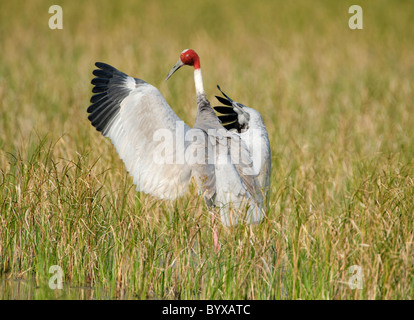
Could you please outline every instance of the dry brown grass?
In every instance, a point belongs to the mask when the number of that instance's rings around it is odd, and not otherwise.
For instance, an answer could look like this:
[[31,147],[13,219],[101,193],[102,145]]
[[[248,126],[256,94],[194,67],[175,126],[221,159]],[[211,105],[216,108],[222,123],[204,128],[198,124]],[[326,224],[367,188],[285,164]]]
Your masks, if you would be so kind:
[[[0,144],[2,148],[0,155],[0,270],[4,277],[30,279],[45,290],[27,293],[28,298],[49,298],[55,295],[47,288],[48,268],[55,264],[62,266],[65,274],[65,288],[82,285],[90,286],[96,290],[86,297],[293,299],[413,299],[413,208],[413,99],[413,4],[405,1],[359,1],[364,12],[364,30],[352,32],[347,26],[349,1],[288,2],[216,1],[204,2],[166,1],[70,2],[62,4],[64,15],[64,30],[53,31],[48,28],[48,1],[4,2],[0,11]],[[219,228],[222,249],[218,257],[213,254],[208,213],[193,186],[188,195],[174,203],[162,202],[143,194],[137,194],[113,146],[90,126],[86,112],[91,92],[91,72],[95,61],[105,61],[131,75],[142,78],[159,88],[181,119],[192,126],[196,114],[193,78],[189,68],[166,84],[162,81],[183,48],[194,48],[200,54],[207,93],[213,102],[217,83],[234,98],[261,111],[268,129],[272,146],[272,194],[268,218],[258,227]],[[351,290],[347,284],[351,264],[363,268],[363,289]],[[14,297],[15,293],[3,285],[0,289],[4,298]]]

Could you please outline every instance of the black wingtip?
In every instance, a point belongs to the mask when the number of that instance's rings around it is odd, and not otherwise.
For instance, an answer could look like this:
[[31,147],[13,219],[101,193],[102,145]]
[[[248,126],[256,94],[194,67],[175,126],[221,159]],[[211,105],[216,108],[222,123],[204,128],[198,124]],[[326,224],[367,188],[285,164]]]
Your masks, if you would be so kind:
[[232,107],[228,106],[214,106],[213,109],[217,112],[224,115],[232,114],[237,115],[237,114],[233,109]]
[[91,81],[92,86],[93,84],[92,93],[94,93],[90,99],[91,104],[87,109],[88,114],[89,112],[88,118],[94,127],[105,135],[113,119],[118,112],[120,107],[119,106],[120,101],[128,94],[130,90],[121,86],[115,91],[109,93],[109,88],[114,86],[113,82],[122,83],[127,76],[113,67],[103,62],[95,62],[96,69],[94,69],[92,73],[95,77]]
[[228,106],[232,106],[232,103],[228,100],[224,98],[219,96],[215,96],[217,100],[223,104]]
[[115,69],[115,68],[108,64],[103,62],[95,62],[95,66],[101,69],[105,69],[103,70],[107,69],[111,70]]
[[233,102],[233,100],[222,91],[219,85],[217,85],[218,90],[223,94],[225,98],[227,98],[232,104]]

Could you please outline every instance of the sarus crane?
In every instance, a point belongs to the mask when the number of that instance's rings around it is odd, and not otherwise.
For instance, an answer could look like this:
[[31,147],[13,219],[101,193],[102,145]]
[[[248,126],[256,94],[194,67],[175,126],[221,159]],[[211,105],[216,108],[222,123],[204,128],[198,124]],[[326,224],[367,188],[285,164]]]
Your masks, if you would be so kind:
[[[183,123],[170,107],[157,88],[142,80],[128,75],[107,64],[99,62],[95,63],[97,69],[93,71],[94,77],[91,82],[94,86],[92,90],[91,104],[87,110],[91,124],[106,137],[110,138],[138,190],[161,199],[174,199],[182,195],[188,188],[191,178],[195,178],[199,191],[203,196],[206,204],[212,214],[214,245],[217,252],[219,246],[216,231],[214,227],[214,211],[218,210],[222,222],[226,227],[242,222],[255,224],[261,221],[265,214],[265,205],[269,190],[270,162],[270,146],[266,129],[259,112],[234,101],[222,92],[225,98],[217,97],[224,106],[217,106],[214,111],[206,97],[204,90],[199,57],[193,49],[186,49],[181,53],[180,58],[168,74],[165,81],[183,65],[193,66],[198,111],[193,129]],[[160,132],[168,143],[164,149],[160,148]],[[160,162],[160,150],[164,156]]]

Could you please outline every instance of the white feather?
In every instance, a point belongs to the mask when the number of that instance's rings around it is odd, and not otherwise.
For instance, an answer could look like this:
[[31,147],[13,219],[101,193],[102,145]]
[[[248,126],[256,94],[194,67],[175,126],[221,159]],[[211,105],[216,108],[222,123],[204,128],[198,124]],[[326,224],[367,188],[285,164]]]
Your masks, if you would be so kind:
[[[176,137],[175,130],[180,120],[156,88],[146,83],[135,87],[121,103],[119,113],[113,122],[107,135],[112,141],[120,157],[124,162],[127,169],[131,175],[138,191],[143,191],[161,199],[174,199],[184,193],[187,189],[191,176],[191,169],[185,163],[159,164],[154,163],[154,152],[159,142],[153,140],[153,136],[157,129],[166,129],[171,131],[171,137]],[[174,154],[185,154],[185,149],[179,150],[173,149]],[[190,129],[187,125],[184,125],[185,132]],[[174,146],[182,145],[174,141]]]

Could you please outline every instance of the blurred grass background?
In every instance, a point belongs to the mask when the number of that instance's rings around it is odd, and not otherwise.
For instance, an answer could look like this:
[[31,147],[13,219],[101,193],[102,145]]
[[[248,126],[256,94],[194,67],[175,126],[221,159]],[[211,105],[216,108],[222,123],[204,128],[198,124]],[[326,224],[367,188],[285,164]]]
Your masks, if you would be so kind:
[[[414,298],[413,215],[414,207],[413,158],[414,116],[412,110],[414,74],[414,4],[409,1],[238,1],[58,1],[19,1],[0,1],[0,272],[4,281],[0,285],[0,297],[31,299],[67,298],[258,299],[410,299]],[[215,104],[216,84],[235,99],[260,111],[268,129],[272,150],[272,192],[268,218],[258,227],[219,228],[222,251],[214,255],[208,214],[194,187],[184,198],[174,202],[162,202],[143,194],[138,194],[109,140],[104,139],[88,122],[86,112],[91,94],[91,74],[95,60],[106,62],[135,77],[141,78],[158,87],[179,117],[192,127],[196,112],[192,71],[188,67],[166,84],[164,78],[184,48],[193,48],[200,54],[207,96]],[[64,292],[54,292],[47,287],[50,265],[61,265],[65,274]],[[364,30],[350,30],[348,7],[357,3],[363,8]],[[50,30],[48,9],[54,3],[63,7],[63,30]],[[358,264],[363,270],[363,289],[352,290],[347,283],[351,275],[347,268]],[[15,289],[13,282],[27,280],[27,290]],[[88,288],[89,295],[73,293],[74,288]]]

